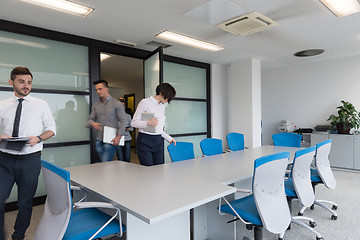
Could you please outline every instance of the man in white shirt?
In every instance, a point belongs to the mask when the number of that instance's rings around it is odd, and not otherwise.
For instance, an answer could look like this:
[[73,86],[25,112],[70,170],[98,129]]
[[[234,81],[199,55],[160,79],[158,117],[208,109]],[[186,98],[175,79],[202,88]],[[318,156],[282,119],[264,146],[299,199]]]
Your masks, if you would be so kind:
[[39,175],[41,168],[41,151],[43,148],[43,142],[56,134],[56,129],[55,121],[48,105],[45,101],[29,96],[32,86],[33,77],[28,68],[22,67],[17,67],[12,70],[8,83],[13,87],[14,92],[14,96],[6,100],[0,102],[0,127],[5,127],[0,136],[0,140],[16,137],[27,138],[29,142],[20,150],[16,150],[6,147],[0,149],[0,240],[5,240],[4,225],[4,208],[5,202],[9,195],[15,182],[18,187],[18,212],[12,236],[12,240],[23,240],[25,237],[25,233],[29,225],[32,212],[33,198],[37,188]]

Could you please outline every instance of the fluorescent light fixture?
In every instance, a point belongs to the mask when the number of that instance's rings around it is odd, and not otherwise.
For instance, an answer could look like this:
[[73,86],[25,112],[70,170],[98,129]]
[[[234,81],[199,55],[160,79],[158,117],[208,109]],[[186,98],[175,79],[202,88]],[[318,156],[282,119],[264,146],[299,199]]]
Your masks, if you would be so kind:
[[328,8],[336,15],[339,17],[341,17],[349,15],[360,11],[360,5],[358,1],[356,0],[321,0],[322,3]]
[[154,36],[156,36],[163,39],[179,43],[187,45],[205,50],[212,51],[219,51],[224,49],[225,48],[214,44],[213,44],[199,40],[189,37],[175,33],[168,31],[164,31]]
[[64,0],[24,0],[22,1],[31,3],[50,8],[72,14],[79,15],[85,17],[93,11],[94,9],[79,4]]
[[100,60],[103,61],[111,57],[111,56],[107,54],[101,53],[100,56]]

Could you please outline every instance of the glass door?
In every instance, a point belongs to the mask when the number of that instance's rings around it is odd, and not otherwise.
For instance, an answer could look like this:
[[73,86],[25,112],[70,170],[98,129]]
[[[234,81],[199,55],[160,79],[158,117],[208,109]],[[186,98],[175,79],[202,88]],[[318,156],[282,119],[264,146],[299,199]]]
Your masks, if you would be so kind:
[[147,57],[144,61],[144,94],[145,98],[155,95],[155,90],[157,86],[158,85],[163,82],[163,48],[159,47]]

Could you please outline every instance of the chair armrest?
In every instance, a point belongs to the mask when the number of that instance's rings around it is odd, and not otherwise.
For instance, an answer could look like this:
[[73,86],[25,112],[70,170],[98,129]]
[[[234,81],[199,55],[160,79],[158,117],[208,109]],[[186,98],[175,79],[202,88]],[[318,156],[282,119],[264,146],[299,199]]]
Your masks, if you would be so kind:
[[79,202],[77,203],[82,202],[87,200],[87,195],[88,195],[86,190],[85,190],[78,186],[71,185],[70,188],[70,190],[74,191],[78,191],[83,193],[84,196],[78,201]]
[[116,207],[113,204],[105,202],[78,202],[74,204],[75,207],[80,209],[85,208],[101,208],[116,209],[120,209]]
[[252,190],[248,189],[245,189],[237,188],[237,192],[250,193],[252,193]]
[[110,218],[90,239],[92,239],[104,228],[114,219],[118,216],[119,225],[120,229],[120,235],[121,237],[123,233],[122,226],[122,222],[120,210],[119,208],[110,203],[104,202],[77,202],[79,203],[75,203],[74,206],[76,209],[95,208],[101,208],[112,209],[116,210],[116,213],[112,216]]
[[225,199],[224,200],[226,203],[232,210],[235,214],[239,220],[241,220],[244,224],[248,225],[246,224],[253,224],[251,223],[246,221],[242,218],[240,216],[229,202],[225,197],[223,197],[221,198],[219,200],[219,205],[218,209],[219,215],[224,215],[227,213],[222,213],[221,210],[221,199]]

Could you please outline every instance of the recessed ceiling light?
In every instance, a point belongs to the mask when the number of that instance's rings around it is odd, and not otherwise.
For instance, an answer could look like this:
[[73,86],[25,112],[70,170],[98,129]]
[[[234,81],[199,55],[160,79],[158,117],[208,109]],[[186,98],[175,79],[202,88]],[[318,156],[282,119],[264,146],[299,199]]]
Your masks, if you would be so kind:
[[294,53],[293,55],[297,57],[309,57],[318,55],[324,53],[324,49],[306,49],[308,50],[304,50]]
[[322,3],[333,12],[336,16],[341,17],[349,15],[360,11],[360,5],[358,1],[356,0],[321,0]]
[[198,48],[205,50],[212,51],[217,51],[222,50],[225,48],[224,47],[213,44],[203,41],[199,40],[189,37],[179,34],[168,31],[164,31],[154,36],[168,40]]
[[22,0],[22,1],[31,3],[42,6],[72,14],[79,15],[85,17],[93,11],[94,9],[75,3],[64,0]]

